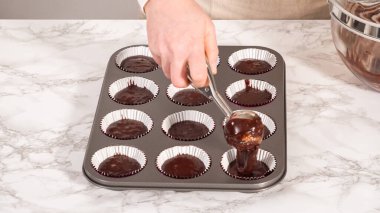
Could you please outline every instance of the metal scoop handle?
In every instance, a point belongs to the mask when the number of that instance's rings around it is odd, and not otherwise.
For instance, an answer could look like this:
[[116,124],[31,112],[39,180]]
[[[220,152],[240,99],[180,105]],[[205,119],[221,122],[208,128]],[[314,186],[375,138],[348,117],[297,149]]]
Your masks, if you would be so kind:
[[209,86],[203,87],[196,87],[192,84],[192,80],[191,76],[187,73],[187,77],[191,83],[192,86],[208,98],[213,100],[216,104],[227,117],[228,117],[232,114],[232,110],[231,109],[219,93],[216,87],[215,79],[212,73],[211,68],[208,62],[206,62],[207,64],[208,82]]

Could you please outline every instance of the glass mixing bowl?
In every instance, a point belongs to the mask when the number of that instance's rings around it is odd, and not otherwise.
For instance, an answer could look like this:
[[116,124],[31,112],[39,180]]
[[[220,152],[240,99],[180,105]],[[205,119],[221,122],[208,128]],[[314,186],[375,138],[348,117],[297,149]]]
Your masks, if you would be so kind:
[[332,32],[333,40],[336,48],[342,60],[355,76],[370,87],[380,92],[380,0],[329,0],[330,6]]

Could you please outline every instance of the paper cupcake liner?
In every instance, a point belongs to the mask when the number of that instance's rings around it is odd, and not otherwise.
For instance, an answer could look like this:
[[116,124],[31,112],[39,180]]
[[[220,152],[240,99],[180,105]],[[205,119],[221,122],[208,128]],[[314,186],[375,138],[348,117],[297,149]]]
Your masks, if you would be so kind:
[[145,154],[140,150],[134,147],[126,146],[108,146],[110,147],[106,147],[99,150],[94,153],[91,159],[91,163],[94,169],[99,173],[105,176],[109,176],[108,175],[102,172],[98,171],[98,169],[101,163],[108,158],[118,154],[120,155],[124,155],[131,158],[135,159],[140,165],[139,169],[135,170],[130,173],[119,177],[123,177],[130,176],[136,174],[142,170],[146,165],[147,162]]
[[[105,116],[103,118],[100,125],[101,129],[103,133],[110,137],[117,139],[127,140],[130,139],[135,139],[143,136],[147,134],[151,130],[153,126],[153,122],[149,115],[141,111],[133,109],[121,109],[109,113]],[[113,135],[106,133],[106,131],[110,124],[117,121],[118,121],[122,119],[127,119],[136,120],[141,122],[146,126],[148,130],[144,133],[134,137],[128,138],[119,138]]]
[[[120,69],[127,72],[136,73],[128,70],[126,70],[122,67],[121,66],[122,61],[125,59],[129,57],[136,56],[140,55],[150,57],[153,59],[153,57],[148,47],[144,45],[139,45],[141,46],[133,46],[127,47],[119,52],[116,56],[115,60],[116,64],[119,68]],[[150,72],[156,70],[158,67],[158,65],[152,69],[145,72]],[[136,72],[139,73],[141,72]]]
[[[267,127],[270,132],[271,133],[267,136],[263,138],[263,140],[267,139],[273,135],[277,129],[277,127],[273,119],[269,116],[263,113],[256,111],[252,110],[252,112],[256,113],[261,119],[262,123]],[[227,118],[225,118],[222,123],[223,127],[224,127],[227,121]],[[242,111],[248,111],[246,110],[237,110],[233,112]]]
[[256,180],[261,179],[267,176],[273,172],[275,170],[276,166],[276,160],[274,156],[269,152],[262,149],[259,149],[257,155],[257,160],[262,162],[266,164],[267,165],[269,169],[264,176],[256,177],[246,177],[242,176],[234,175],[228,172],[228,167],[230,163],[236,159],[237,149],[233,148],[224,153],[221,160],[220,164],[224,172],[228,175],[232,177],[237,179],[248,180]]
[[[232,53],[228,59],[228,63],[231,68],[232,69],[237,72],[245,74],[249,74],[253,75],[260,74],[271,71],[277,64],[277,59],[275,55],[266,50],[253,48],[246,48],[248,49],[243,49]],[[253,59],[265,61],[271,65],[271,69],[261,72],[252,74],[250,73],[246,73],[242,71],[235,68],[234,65],[239,61],[244,59]]]
[[[199,140],[208,136],[213,132],[215,127],[215,123],[211,116],[201,112],[193,110],[188,110],[179,112],[170,115],[165,118],[162,123],[162,129],[165,134],[171,138],[182,141],[192,141]],[[172,125],[182,121],[193,121],[201,123],[205,125],[208,129],[208,133],[195,139],[186,139],[178,138],[173,136],[168,133],[169,129]]]
[[[209,169],[211,165],[211,161],[210,157],[204,150],[194,146],[177,146],[166,149],[159,154],[156,159],[156,168],[163,174],[167,176],[172,178],[183,179],[195,178],[200,176],[206,173]],[[172,174],[168,173],[162,169],[162,166],[166,160],[167,160],[182,154],[187,154],[195,157],[199,159],[204,163],[205,169],[204,171],[192,177],[179,177]]]
[[138,77],[136,76],[134,77],[128,77],[120,79],[112,83],[109,87],[108,93],[111,99],[118,103],[122,104],[124,103],[119,102],[116,98],[115,100],[115,95],[120,91],[126,88],[132,84],[133,84],[141,88],[145,88],[149,90],[153,94],[153,98],[143,103],[131,104],[123,104],[125,105],[139,105],[147,103],[151,101],[158,96],[159,88],[157,84],[151,80],[142,77]]
[[190,85],[185,88],[178,88],[176,87],[172,84],[170,84],[167,89],[167,93],[166,91],[167,96],[169,99],[170,100],[175,103],[182,106],[199,106],[204,105],[211,102],[212,100],[208,98],[208,101],[200,104],[190,105],[185,104],[181,102],[174,100],[173,98],[176,93],[186,89],[196,89],[191,85]]
[[245,89],[246,87],[245,79],[243,79],[233,83],[228,86],[225,92],[227,98],[232,102],[239,105],[249,107],[257,106],[261,106],[269,103],[273,101],[277,95],[277,91],[275,87],[269,83],[265,81],[257,80],[253,79],[249,79],[249,86],[253,88],[258,89],[262,91],[266,90],[271,93],[272,97],[270,100],[262,103],[252,104],[244,104],[234,100],[232,98],[236,93],[241,91]]

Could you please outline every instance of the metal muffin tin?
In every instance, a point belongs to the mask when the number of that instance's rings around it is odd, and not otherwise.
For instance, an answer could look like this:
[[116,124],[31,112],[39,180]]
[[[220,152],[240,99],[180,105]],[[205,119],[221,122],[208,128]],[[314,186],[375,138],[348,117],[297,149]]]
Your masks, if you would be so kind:
[[[187,107],[173,103],[166,95],[166,90],[170,82],[163,74],[160,68],[154,71],[140,74],[125,72],[118,68],[115,62],[115,57],[123,48],[115,52],[110,58],[105,75],[85,156],[83,166],[83,171],[88,180],[99,186],[115,190],[138,189],[154,189],[184,191],[199,190],[216,190],[250,192],[260,191],[272,186],[282,180],[286,173],[287,157],[285,78],[285,63],[281,55],[272,49],[256,46],[219,46],[221,60],[218,69],[218,73],[215,77],[219,91],[225,98],[225,90],[231,83],[243,79],[256,79],[268,82],[277,88],[277,95],[271,103],[257,107],[243,107],[227,101],[232,110],[249,109],[265,113],[273,119],[277,127],[275,133],[270,137],[263,141],[260,148],[272,153],[276,159],[276,168],[270,175],[258,180],[241,180],[228,176],[222,169],[220,163],[223,154],[231,148],[227,143],[224,137],[222,124],[225,116],[212,101],[204,105]],[[207,152],[211,159],[211,167],[207,172],[199,177],[188,179],[176,179],[165,176],[156,167],[156,157],[164,150],[168,148],[183,145],[192,145],[200,148]],[[144,152],[147,158],[147,165],[138,173],[131,176],[120,178],[107,177],[100,174],[94,169],[91,163],[91,157],[97,151],[105,147],[123,145],[135,147]],[[194,141],[179,141],[168,137],[161,129],[162,122],[167,115],[184,110],[196,110],[210,115],[216,123],[215,129],[212,134],[200,140]],[[120,109],[135,109],[140,110],[148,114],[154,122],[152,130],[146,135],[137,139],[127,140],[114,139],[104,134],[99,126],[103,117],[108,113]],[[131,106],[119,104],[111,99],[108,94],[108,88],[115,80],[131,76],[140,76],[154,81],[159,87],[159,94],[155,99],[145,104]],[[249,75],[238,73],[231,69],[227,62],[229,56],[234,52],[246,48],[255,48],[267,50],[276,56],[277,64],[271,71],[257,75]]]

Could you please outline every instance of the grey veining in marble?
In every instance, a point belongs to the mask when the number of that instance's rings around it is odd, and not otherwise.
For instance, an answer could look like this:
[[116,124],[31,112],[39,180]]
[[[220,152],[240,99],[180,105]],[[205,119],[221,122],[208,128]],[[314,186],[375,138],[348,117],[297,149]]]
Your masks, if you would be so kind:
[[0,212],[239,212],[380,212],[380,94],[370,90],[359,82],[340,61],[331,39],[329,21],[215,21],[219,45],[260,45],[275,49],[283,55],[287,64],[288,173],[284,180],[273,188],[259,193],[248,194],[233,192],[183,192],[143,190],[111,191],[91,185],[82,174],[81,166],[106,66],[110,55],[116,50],[126,45],[146,43],[145,21],[9,21],[2,20],[0,27]]

